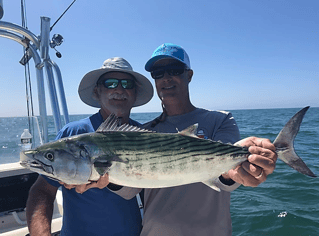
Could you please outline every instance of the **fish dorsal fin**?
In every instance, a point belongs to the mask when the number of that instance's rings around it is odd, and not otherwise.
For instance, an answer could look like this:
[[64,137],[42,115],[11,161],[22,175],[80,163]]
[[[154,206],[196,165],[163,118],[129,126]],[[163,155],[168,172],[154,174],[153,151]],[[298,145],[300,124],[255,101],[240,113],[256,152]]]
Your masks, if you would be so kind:
[[196,134],[197,132],[198,127],[198,123],[194,124],[185,129],[180,132],[178,132],[180,135],[193,137],[198,138]]
[[118,127],[120,123],[120,121],[118,117],[117,118],[113,112],[112,114],[108,116],[108,117],[99,127],[96,131],[97,132],[105,132],[105,130],[109,130],[113,128]]
[[150,130],[139,128],[139,127],[128,124],[125,124],[121,125],[120,118],[118,118],[113,112],[99,127],[96,131],[97,133],[114,132],[118,131],[125,132],[153,132],[151,133],[155,132]]

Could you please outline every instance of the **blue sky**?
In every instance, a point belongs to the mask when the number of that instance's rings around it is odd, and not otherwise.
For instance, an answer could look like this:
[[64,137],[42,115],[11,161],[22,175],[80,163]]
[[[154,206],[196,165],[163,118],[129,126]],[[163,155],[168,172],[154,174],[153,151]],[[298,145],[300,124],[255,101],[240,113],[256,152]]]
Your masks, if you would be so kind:
[[[149,59],[153,51],[161,44],[167,42],[181,45],[189,54],[194,75],[190,86],[191,100],[195,106],[213,110],[218,109],[228,110],[237,109],[281,108],[311,106],[319,107],[319,0],[269,0],[265,1],[245,0],[202,1],[176,0],[147,1],[143,0],[119,0],[115,1],[97,0],[77,0],[73,6],[53,29],[51,35],[58,33],[64,37],[64,43],[58,48],[63,58],[56,58],[54,49],[50,49],[50,56],[60,67],[63,77],[68,106],[70,114],[90,114],[96,112],[96,108],[91,108],[80,101],[77,92],[78,84],[85,73],[100,67],[105,59],[116,56],[124,57],[131,63],[134,69],[151,79],[150,75],[144,69],[145,62]],[[18,63],[24,53],[21,45],[8,39],[0,38],[0,116],[26,116],[24,68]],[[52,25],[73,0],[25,0],[27,9],[27,28],[38,36],[40,32],[40,16],[51,17]],[[3,0],[4,8],[4,16],[1,20],[21,25],[20,0]],[[132,112],[152,112],[161,111],[160,102],[155,92],[154,98],[146,105],[133,109]],[[36,88],[34,64],[31,60],[32,87]],[[37,96],[34,92],[34,102],[37,103]],[[37,114],[37,105],[34,106]]]

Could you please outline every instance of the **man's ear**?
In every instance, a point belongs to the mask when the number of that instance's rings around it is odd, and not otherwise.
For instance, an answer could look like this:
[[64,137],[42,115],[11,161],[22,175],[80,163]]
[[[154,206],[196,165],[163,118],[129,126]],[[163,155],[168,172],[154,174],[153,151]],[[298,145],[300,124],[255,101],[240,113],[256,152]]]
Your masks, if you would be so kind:
[[190,69],[186,72],[188,72],[188,81],[191,82],[193,75],[193,70]]
[[99,97],[100,99],[100,94],[99,93],[98,88],[96,85],[93,91],[92,98],[98,101],[100,100]]

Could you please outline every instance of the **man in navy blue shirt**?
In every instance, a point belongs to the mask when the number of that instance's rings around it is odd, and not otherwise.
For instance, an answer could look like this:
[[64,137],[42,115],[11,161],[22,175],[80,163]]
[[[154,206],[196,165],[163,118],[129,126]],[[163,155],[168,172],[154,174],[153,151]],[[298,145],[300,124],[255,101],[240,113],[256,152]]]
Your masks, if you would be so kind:
[[[112,235],[135,236],[140,234],[141,230],[141,217],[136,198],[129,200],[124,199],[105,188],[104,178],[102,176],[99,181],[84,185],[74,186],[56,182],[44,176],[40,176],[30,190],[29,197],[27,203],[27,218],[29,230],[31,235],[51,235],[51,224],[53,208],[53,204],[58,188],[63,185],[62,189],[63,197],[63,223],[60,236],[72,235]],[[105,60],[101,68],[90,72],[85,75],[80,83],[78,91],[80,97],[83,102],[90,106],[100,108],[99,112],[87,118],[67,124],[58,134],[56,139],[84,133],[93,132],[99,127],[108,116],[112,113],[121,118],[121,123],[128,123],[139,127],[139,123],[129,118],[132,107],[140,106],[150,101],[153,95],[153,88],[149,80],[141,74],[134,72],[131,66],[125,59],[116,57]]]

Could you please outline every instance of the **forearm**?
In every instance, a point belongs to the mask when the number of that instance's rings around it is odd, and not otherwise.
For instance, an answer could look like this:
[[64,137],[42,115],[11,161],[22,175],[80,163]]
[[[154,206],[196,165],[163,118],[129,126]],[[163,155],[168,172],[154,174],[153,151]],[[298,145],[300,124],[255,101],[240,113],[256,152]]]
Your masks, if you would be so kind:
[[110,184],[106,187],[114,193],[118,195],[127,200],[129,200],[136,196],[142,189],[138,188],[124,187],[111,184]]
[[27,220],[29,231],[31,236],[41,235],[42,236],[51,236],[51,224],[53,212],[53,207],[55,196],[55,194],[49,193],[45,189],[37,188],[33,186],[30,190],[29,195],[26,206],[26,212]]

